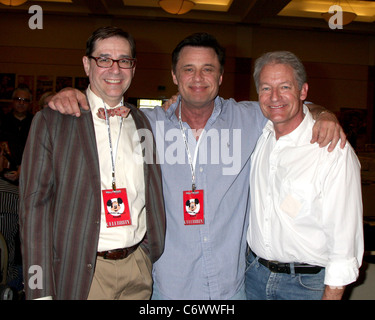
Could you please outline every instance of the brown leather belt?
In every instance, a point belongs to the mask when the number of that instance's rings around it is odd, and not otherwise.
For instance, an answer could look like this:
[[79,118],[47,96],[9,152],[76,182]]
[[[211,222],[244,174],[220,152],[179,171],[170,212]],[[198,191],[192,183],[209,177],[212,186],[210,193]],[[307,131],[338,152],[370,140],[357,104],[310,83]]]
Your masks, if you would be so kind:
[[138,248],[139,244],[137,244],[135,245],[127,248],[117,249],[106,251],[97,252],[97,256],[103,257],[104,259],[115,260],[119,260],[124,259],[130,255],[132,253]]

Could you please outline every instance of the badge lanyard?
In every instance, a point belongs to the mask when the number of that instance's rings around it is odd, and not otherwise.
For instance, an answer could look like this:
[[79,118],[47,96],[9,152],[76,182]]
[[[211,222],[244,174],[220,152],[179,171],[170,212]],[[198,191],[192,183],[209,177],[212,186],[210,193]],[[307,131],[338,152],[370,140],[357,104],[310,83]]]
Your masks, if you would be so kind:
[[199,147],[203,131],[199,138],[196,146],[194,155],[194,159],[192,159],[188,144],[184,130],[181,117],[181,103],[180,101],[179,110],[179,123],[182,136],[184,140],[186,153],[187,153],[192,177],[192,191],[183,191],[183,209],[184,225],[201,225],[205,223],[204,214],[204,190],[196,190],[195,171],[195,166]]
[[193,193],[196,189],[195,178],[195,166],[198,150],[199,145],[201,140],[201,136],[203,135],[203,131],[198,140],[198,141],[197,145],[195,149],[194,158],[194,162],[193,162],[186,137],[183,126],[181,118],[181,103],[180,101],[179,108],[179,120],[180,130],[184,140],[185,145],[185,149],[187,153],[189,163],[191,171],[192,177],[192,189]]
[[[115,161],[117,153],[121,132],[123,122],[123,118],[121,116],[121,120],[119,129],[119,133],[117,141],[115,150],[113,150],[112,143],[110,127],[109,119],[104,101],[105,100],[103,100],[106,122],[108,130],[109,144],[111,156],[112,176],[112,186],[113,190],[116,190],[115,168]],[[123,106],[123,102],[121,99],[121,106]]]

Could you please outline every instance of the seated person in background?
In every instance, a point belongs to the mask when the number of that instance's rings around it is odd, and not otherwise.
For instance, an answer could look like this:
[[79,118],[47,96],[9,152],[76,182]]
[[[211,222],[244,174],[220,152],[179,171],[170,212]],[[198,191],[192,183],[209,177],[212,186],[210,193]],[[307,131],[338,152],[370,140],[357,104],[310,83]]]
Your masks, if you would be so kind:
[[[19,241],[17,241],[19,227],[18,222],[19,194],[18,187],[8,182],[0,176],[0,231],[6,241],[8,248],[8,267],[7,282],[8,286],[16,288],[18,291],[22,289],[22,269],[21,264],[17,265],[16,256],[17,258],[17,253],[20,253],[20,248],[18,247]],[[7,161],[4,156],[3,152],[3,148],[0,144],[0,172],[1,174]]]

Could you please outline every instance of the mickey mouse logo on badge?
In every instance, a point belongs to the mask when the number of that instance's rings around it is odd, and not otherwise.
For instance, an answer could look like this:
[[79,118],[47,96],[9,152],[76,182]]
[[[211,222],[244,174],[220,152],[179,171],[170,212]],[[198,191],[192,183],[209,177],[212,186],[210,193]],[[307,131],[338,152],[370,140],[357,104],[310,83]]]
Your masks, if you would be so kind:
[[200,204],[198,199],[189,199],[188,201],[187,199],[185,206],[186,204],[186,212],[191,215],[195,215],[199,212],[200,208]]
[[108,213],[114,216],[119,216],[124,212],[125,208],[123,201],[121,198],[112,198],[107,201],[107,205]]

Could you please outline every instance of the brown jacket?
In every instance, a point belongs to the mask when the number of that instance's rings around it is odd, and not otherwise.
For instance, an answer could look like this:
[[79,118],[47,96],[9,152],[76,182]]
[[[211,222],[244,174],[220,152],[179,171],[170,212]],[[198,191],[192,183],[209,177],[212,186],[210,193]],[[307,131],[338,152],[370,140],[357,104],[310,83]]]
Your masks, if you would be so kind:
[[[64,116],[47,108],[35,115],[31,128],[22,163],[20,182],[20,228],[26,297],[28,299],[51,296],[55,299],[87,299],[95,267],[100,225],[101,205],[101,189],[98,154],[91,111],[83,111],[81,117]],[[153,263],[160,257],[164,248],[165,218],[160,166],[156,164],[156,148],[153,139],[141,139],[144,152],[153,155],[153,161],[144,162],[144,169],[146,192],[147,234],[141,245]],[[131,112],[137,128],[151,130],[150,124],[144,114],[132,105]],[[144,130],[138,130],[140,135]]]

